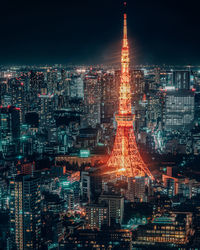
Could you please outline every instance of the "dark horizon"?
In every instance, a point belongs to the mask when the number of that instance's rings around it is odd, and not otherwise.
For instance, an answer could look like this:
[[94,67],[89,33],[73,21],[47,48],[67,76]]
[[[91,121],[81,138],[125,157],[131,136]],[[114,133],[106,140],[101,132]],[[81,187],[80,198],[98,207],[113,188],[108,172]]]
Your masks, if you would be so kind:
[[[71,63],[76,64],[99,64],[103,63],[107,64],[119,62],[122,36],[122,17],[123,1],[119,0],[85,1],[78,0],[64,3],[60,1],[55,2],[49,1],[40,2],[36,1],[29,3],[23,1],[2,3],[2,10],[1,21],[2,27],[1,31],[0,50],[1,57],[0,64],[67,64]],[[199,45],[200,37],[198,30],[200,23],[198,16],[198,6],[194,0],[190,1],[190,3],[178,0],[175,4],[172,0],[162,2],[158,1],[151,2],[146,0],[138,2],[128,0],[128,35],[130,43],[131,55],[131,59],[132,63],[137,64],[141,63],[148,64],[175,64],[184,65],[189,64],[200,65],[200,56]]]

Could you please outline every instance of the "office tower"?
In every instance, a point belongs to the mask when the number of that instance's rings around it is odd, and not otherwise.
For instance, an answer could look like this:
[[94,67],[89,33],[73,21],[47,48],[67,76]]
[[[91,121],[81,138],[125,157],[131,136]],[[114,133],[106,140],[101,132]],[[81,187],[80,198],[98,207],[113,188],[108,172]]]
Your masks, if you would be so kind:
[[131,70],[130,73],[131,93],[134,94],[143,94],[145,90],[145,84],[144,75],[144,71],[140,70]]
[[20,174],[33,176],[35,169],[35,162],[33,161],[26,161],[22,163],[20,161],[17,165],[17,167],[20,173]]
[[67,73],[65,69],[61,69],[61,80],[62,84],[64,84],[67,77]]
[[6,210],[8,206],[7,201],[8,189],[7,185],[7,181],[3,176],[1,177],[0,178],[0,211]]
[[108,225],[108,209],[107,205],[101,204],[90,204],[85,207],[86,209],[86,220],[87,224],[86,227],[90,229],[101,229],[101,226],[104,225]]
[[137,102],[136,101],[135,108],[135,131],[137,136],[138,136],[140,131],[145,129],[143,128],[146,128],[147,124],[147,114],[148,102],[145,94],[142,99]]
[[163,99],[162,93],[161,95],[160,92],[152,92],[148,94],[147,98],[146,109],[147,127],[152,130],[153,129],[159,125],[159,122],[161,122],[162,118]]
[[161,87],[165,88],[167,86],[173,86],[173,71],[162,70],[160,73],[160,83]]
[[2,106],[6,107],[7,106],[11,106],[12,104],[12,98],[10,94],[5,94],[3,95],[1,101],[2,99]]
[[9,137],[8,139],[16,140],[19,139],[20,135],[20,109],[13,106],[10,106],[6,107],[1,107],[0,110],[0,115],[1,121],[0,125],[2,137]]
[[113,117],[114,119],[114,114],[117,110],[118,104],[117,106],[118,100],[118,87],[116,83],[117,82],[114,77],[114,75],[109,73],[105,73],[101,78],[101,123],[112,123]]
[[153,179],[152,175],[144,163],[142,159],[138,150],[135,138],[133,127],[133,118],[131,100],[130,74],[129,69],[129,49],[127,35],[127,17],[124,13],[124,31],[122,52],[121,59],[121,80],[119,94],[119,109],[116,115],[117,127],[117,131],[116,135],[113,149],[109,159],[106,165],[110,168],[113,175],[130,177],[141,176],[147,175]]
[[80,182],[81,188],[80,186],[81,199],[84,201],[88,201],[89,203],[91,198],[90,181],[90,177],[89,172],[85,171],[82,171],[81,174],[81,184]]
[[28,175],[17,175],[14,179],[10,181],[10,233],[13,245],[15,247],[20,250],[27,249],[39,249],[41,242],[40,233],[41,235],[41,202],[40,183],[40,179],[36,178],[33,178]]
[[20,108],[21,109],[25,108],[24,107],[25,101],[25,88],[24,83],[19,79],[21,78],[13,78],[9,80],[9,94],[11,95],[12,101],[12,105]]
[[49,126],[52,121],[52,117],[55,105],[56,100],[56,96],[53,94],[39,94],[38,97],[38,106],[40,118],[40,126],[45,127],[45,126]]
[[30,90],[30,73],[28,72],[21,72],[20,78],[18,78],[21,82],[22,84],[23,82],[24,89],[27,94]]
[[191,91],[187,91],[181,90],[179,91],[167,91],[165,97],[165,101],[163,113],[164,125],[164,130],[189,130],[193,127],[194,115],[194,93]]
[[66,201],[68,210],[69,210],[73,211],[75,203],[74,200],[75,200],[74,197],[74,193],[72,189],[70,189],[66,191],[66,195],[65,198],[66,196]]
[[5,78],[0,77],[0,105],[3,105],[3,96],[6,94],[7,90],[7,79]]
[[83,99],[84,97],[84,88],[83,79],[79,76],[75,76],[75,75],[71,77],[70,86],[70,98],[78,98]]
[[11,144],[13,148],[13,152],[17,153],[19,149],[20,139],[20,108],[18,108],[11,106],[7,106],[9,107],[0,107],[0,149],[5,153],[11,153],[10,148]]
[[95,128],[97,124],[100,124],[100,113],[101,97],[100,82],[98,76],[91,73],[87,75],[86,74],[84,81],[84,95],[85,113],[85,125]]
[[128,187],[126,192],[126,196],[128,200],[133,201],[131,202],[138,201],[142,202],[146,201],[146,178],[144,177],[140,177],[132,178],[134,177],[129,177],[127,183],[128,181]]
[[[61,78],[60,87],[59,91],[60,89],[64,95],[65,98],[68,99],[70,95],[70,87],[71,79],[72,75],[70,71],[65,71],[67,70],[63,69],[61,71]],[[66,101],[67,102],[65,99],[65,103],[62,103],[66,105]]]
[[30,74],[30,91],[32,94],[36,94],[40,93],[40,91],[43,87],[44,89],[44,74],[41,72],[35,72],[31,71]]
[[189,90],[190,88],[190,72],[188,71],[174,71],[173,74],[173,85],[174,85],[176,89],[181,90]]
[[48,69],[47,72],[47,85],[48,93],[52,93],[57,89],[58,77],[58,73],[56,69]]
[[113,223],[117,223],[121,224],[123,219],[124,211],[124,198],[118,195],[112,194],[102,194],[99,198],[99,204],[102,204],[107,205],[108,209],[108,219],[109,217],[108,223],[110,227]]

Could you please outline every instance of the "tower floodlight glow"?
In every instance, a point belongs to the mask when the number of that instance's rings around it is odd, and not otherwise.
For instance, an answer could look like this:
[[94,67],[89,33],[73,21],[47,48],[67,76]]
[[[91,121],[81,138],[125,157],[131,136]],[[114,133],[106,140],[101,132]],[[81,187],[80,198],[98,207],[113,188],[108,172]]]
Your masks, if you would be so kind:
[[[117,122],[117,131],[116,135],[113,149],[109,159],[107,163],[107,166],[113,169],[117,177],[122,175],[128,177],[144,176],[147,175],[152,179],[154,179],[152,175],[147,167],[143,161],[138,150],[134,133],[133,125],[134,117],[132,113],[131,104],[131,92],[130,83],[129,60],[129,50],[127,34],[127,15],[128,14],[124,13],[123,38],[123,42],[121,54],[121,79],[119,91],[119,107],[118,112],[115,117]],[[126,2],[124,4],[126,7]]]

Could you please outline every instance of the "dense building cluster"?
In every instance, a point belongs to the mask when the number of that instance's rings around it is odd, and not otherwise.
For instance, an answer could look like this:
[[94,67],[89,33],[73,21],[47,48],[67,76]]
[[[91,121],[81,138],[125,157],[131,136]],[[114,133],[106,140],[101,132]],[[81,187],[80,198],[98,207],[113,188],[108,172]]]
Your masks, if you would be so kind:
[[114,68],[102,66],[95,67],[54,65],[55,66],[19,66],[1,67],[0,74],[0,249],[128,249],[146,247],[198,247],[200,243],[200,212],[199,208],[200,184],[198,165],[200,154],[200,75],[198,68],[191,68],[147,66],[139,66],[130,69],[130,76],[132,107],[136,140],[142,157],[156,180],[151,182],[146,176],[134,178],[112,180],[104,171],[104,167],[113,146],[116,130],[115,114],[118,110],[119,99],[120,73],[118,67]]

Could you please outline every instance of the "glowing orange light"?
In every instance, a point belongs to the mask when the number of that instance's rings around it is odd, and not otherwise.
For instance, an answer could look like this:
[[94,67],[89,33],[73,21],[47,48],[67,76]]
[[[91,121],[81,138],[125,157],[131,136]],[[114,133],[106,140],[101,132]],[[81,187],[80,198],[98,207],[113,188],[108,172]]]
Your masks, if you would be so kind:
[[[117,116],[116,114],[117,127],[117,131],[114,146],[110,157],[107,163],[108,167],[114,168],[115,169],[114,173],[117,175],[123,175],[129,177],[143,176],[147,175],[153,179],[153,177],[149,170],[146,166],[141,157],[137,148],[133,127],[134,116],[131,109],[131,94],[130,83],[129,60],[129,49],[127,35],[127,16],[125,12],[124,16],[123,37],[123,41],[121,57],[121,80],[119,92],[119,108]],[[123,4],[126,5],[126,2]]]

